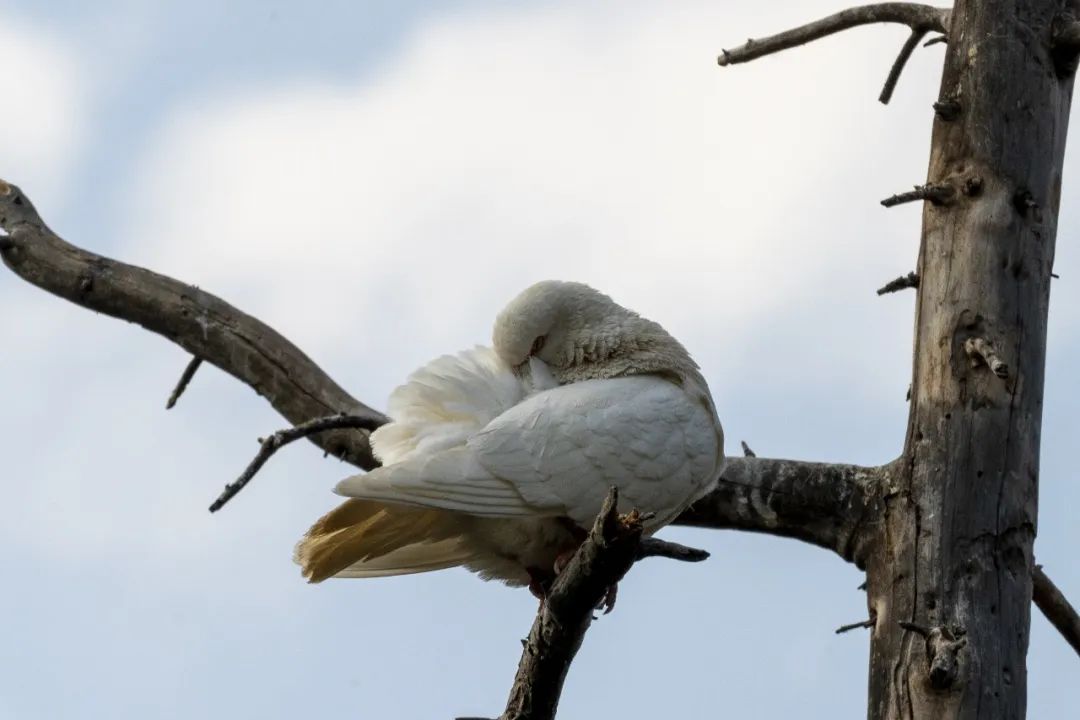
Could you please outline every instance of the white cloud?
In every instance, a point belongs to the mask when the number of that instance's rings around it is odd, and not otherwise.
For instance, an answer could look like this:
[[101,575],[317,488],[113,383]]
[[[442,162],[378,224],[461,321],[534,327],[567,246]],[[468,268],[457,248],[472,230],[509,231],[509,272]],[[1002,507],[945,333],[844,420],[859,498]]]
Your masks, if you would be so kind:
[[[563,5],[524,12],[452,18],[424,28],[383,72],[355,85],[333,86],[311,82],[221,98],[175,118],[161,133],[132,190],[138,212],[128,229],[126,255],[224,294],[270,321],[321,357],[357,359],[374,345],[384,348],[371,388],[384,395],[387,384],[432,355],[487,339],[489,322],[498,306],[526,284],[547,277],[583,279],[671,325],[717,374],[739,362],[727,342],[759,331],[767,318],[786,317],[796,325],[827,283],[857,289],[859,300],[870,304],[874,287],[913,265],[917,239],[914,220],[903,232],[875,206],[876,199],[922,177],[926,140],[876,110],[873,98],[885,68],[849,58],[877,54],[872,30],[843,46],[826,43],[791,54],[783,67],[717,69],[714,58],[725,29],[744,25],[729,7],[693,2],[597,13],[596,6]],[[875,139],[898,128],[906,134],[884,149]],[[830,108],[836,103],[859,106],[869,117]],[[882,166],[899,165],[895,181],[883,180]],[[880,159],[876,167],[862,161],[870,151]],[[904,354],[894,366],[908,372]]]
[[0,46],[3,50],[6,70],[0,140],[0,176],[35,190],[35,196],[43,200],[56,196],[57,181],[69,172],[79,148],[80,130],[85,124],[83,96],[85,81],[77,58],[70,47],[39,26],[25,24],[0,14]]

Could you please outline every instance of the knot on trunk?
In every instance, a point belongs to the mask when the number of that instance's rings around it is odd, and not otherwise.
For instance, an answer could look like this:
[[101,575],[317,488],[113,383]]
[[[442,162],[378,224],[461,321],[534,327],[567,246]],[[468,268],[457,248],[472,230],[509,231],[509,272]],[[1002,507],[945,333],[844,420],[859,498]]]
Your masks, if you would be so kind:
[[905,629],[916,633],[924,638],[929,669],[928,678],[931,686],[936,690],[948,690],[954,686],[959,675],[961,650],[966,646],[967,642],[965,629],[958,627],[936,626],[928,628],[910,622],[901,622],[900,625]]

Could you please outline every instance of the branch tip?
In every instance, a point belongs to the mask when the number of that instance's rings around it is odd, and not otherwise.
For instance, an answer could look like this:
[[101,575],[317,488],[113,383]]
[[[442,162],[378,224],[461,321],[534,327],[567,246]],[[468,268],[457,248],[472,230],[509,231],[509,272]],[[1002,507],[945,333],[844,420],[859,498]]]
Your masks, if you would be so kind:
[[876,617],[871,616],[868,620],[862,621],[841,626],[835,630],[835,634],[841,634],[846,633],[852,630],[863,628],[873,628],[876,624]]
[[166,405],[167,410],[172,409],[186,389],[203,361],[200,357],[195,356],[188,364],[182,374],[177,384],[168,398]]
[[937,206],[945,205],[951,201],[956,191],[951,185],[939,184],[928,184],[926,185],[916,185],[912,191],[894,195],[881,201],[881,205],[887,208],[914,201],[926,200]]
[[897,292],[909,288],[918,288],[920,279],[918,274],[913,271],[908,273],[907,275],[901,276],[891,281],[876,291],[877,295],[882,296],[882,295]]
[[891,68],[879,97],[879,102],[887,105],[891,99],[901,74],[908,61],[921,40],[927,34],[927,29],[917,27],[913,29],[911,33],[899,52]]
[[756,457],[756,453],[751,449],[745,441],[740,441],[740,444],[743,451],[744,457]]

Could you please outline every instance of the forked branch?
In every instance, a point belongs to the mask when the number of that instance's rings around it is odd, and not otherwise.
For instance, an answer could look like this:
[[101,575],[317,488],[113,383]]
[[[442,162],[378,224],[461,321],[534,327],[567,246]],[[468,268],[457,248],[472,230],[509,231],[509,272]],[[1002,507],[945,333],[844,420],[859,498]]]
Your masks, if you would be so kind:
[[[506,709],[500,720],[548,720],[554,718],[566,674],[594,617],[594,612],[608,601],[616,585],[640,557],[656,554],[675,559],[697,561],[705,553],[669,543],[656,544],[642,538],[642,517],[635,511],[619,516],[616,511],[618,492],[613,486],[587,538],[556,579],[540,607],[524,648]],[[679,547],[679,553],[669,554],[669,549]]]
[[805,44],[832,34],[866,24],[891,23],[906,25],[921,36],[932,31],[946,33],[949,22],[950,10],[922,4],[896,2],[874,4],[845,9],[827,17],[769,37],[748,40],[744,45],[730,50],[723,50],[718,59],[718,64],[724,66],[752,61],[758,58]]
[[[13,272],[31,284],[84,307],[137,324],[170,340],[191,354],[213,364],[253,388],[290,422],[295,424],[341,412],[369,418],[374,422],[386,422],[386,417],[352,397],[303,352],[269,326],[209,293],[158,273],[90,253],[65,242],[47,227],[20,189],[0,180],[0,227],[10,234],[0,236],[0,257]],[[311,436],[312,440],[327,452],[366,469],[376,466],[364,431],[342,430]]]

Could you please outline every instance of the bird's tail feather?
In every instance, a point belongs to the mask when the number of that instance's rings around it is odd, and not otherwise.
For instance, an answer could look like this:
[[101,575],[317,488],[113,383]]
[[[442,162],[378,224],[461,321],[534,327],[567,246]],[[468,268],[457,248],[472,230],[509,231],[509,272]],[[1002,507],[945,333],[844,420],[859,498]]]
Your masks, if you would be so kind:
[[301,567],[303,575],[311,582],[316,583],[330,577],[374,577],[414,573],[447,568],[462,564],[471,557],[460,535],[460,526],[451,513],[434,509],[413,507],[360,499],[349,499],[316,522],[297,545],[294,558]]

